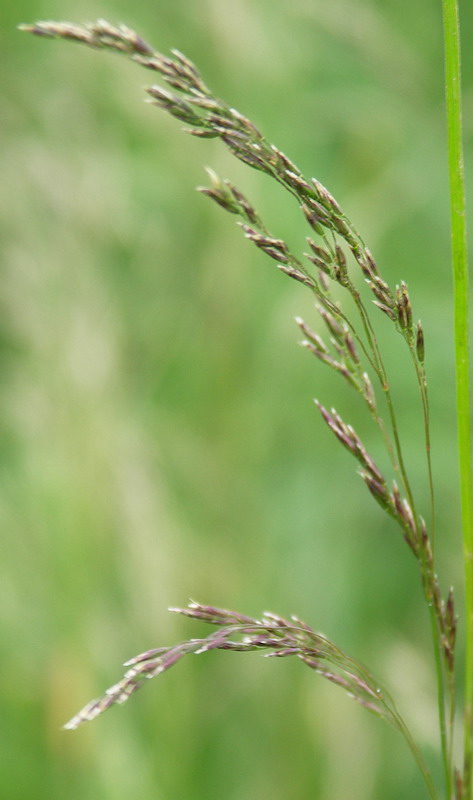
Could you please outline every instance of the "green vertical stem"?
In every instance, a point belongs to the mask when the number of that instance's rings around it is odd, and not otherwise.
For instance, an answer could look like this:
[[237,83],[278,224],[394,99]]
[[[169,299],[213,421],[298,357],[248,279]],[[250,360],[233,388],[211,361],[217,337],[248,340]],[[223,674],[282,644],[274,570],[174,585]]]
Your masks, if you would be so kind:
[[431,450],[430,421],[429,396],[428,396],[426,375],[424,366],[420,364],[413,346],[411,346],[410,350],[419,386],[423,410],[424,424],[424,434],[426,450],[427,468],[431,510],[431,519],[430,536],[433,553],[435,553],[436,515],[435,494],[434,489],[433,472]]
[[445,691],[445,683],[444,672],[442,664],[442,649],[440,635],[438,630],[436,614],[431,601],[426,594],[426,598],[428,603],[432,634],[437,683],[437,699],[440,733],[441,747],[446,789],[446,799],[451,800],[452,782],[452,766],[450,762],[450,757],[451,747],[449,743],[449,730],[446,712]]
[[471,800],[472,794],[471,784],[473,749],[472,743],[473,713],[473,476],[471,448],[470,391],[468,329],[469,325],[467,240],[466,233],[466,211],[463,166],[461,99],[461,73],[458,6],[456,0],[442,0],[445,56],[445,87],[448,136],[452,254],[454,291],[456,383],[457,423],[465,577],[465,698],[464,721],[464,800]]
[[409,730],[403,720],[395,710],[393,713],[393,718],[394,722],[404,737],[412,753],[421,773],[427,788],[431,800],[438,800],[438,795],[429,770],[419,749]]

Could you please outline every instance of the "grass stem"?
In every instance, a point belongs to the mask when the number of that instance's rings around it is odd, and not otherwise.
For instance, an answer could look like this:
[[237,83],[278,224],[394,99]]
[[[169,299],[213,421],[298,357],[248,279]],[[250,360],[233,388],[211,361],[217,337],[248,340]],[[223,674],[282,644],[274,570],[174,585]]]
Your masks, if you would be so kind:
[[465,189],[464,182],[462,131],[460,36],[460,26],[457,0],[442,0],[445,59],[445,88],[448,141],[452,257],[454,294],[457,425],[465,579],[465,698],[464,721],[464,800],[471,800],[472,794],[471,784],[473,751],[472,737],[473,719],[473,484],[472,451],[470,368],[468,340],[469,335],[468,272]]

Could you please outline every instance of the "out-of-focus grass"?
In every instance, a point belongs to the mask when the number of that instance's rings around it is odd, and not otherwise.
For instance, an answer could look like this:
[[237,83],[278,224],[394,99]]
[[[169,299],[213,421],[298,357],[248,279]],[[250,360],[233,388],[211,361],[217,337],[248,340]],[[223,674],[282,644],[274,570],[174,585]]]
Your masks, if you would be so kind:
[[[256,614],[263,608],[302,615],[387,678],[427,750],[436,748],[434,694],[425,615],[410,554],[366,494],[346,454],[338,451],[310,403],[314,395],[349,416],[377,455],[378,441],[345,388],[298,347],[293,315],[313,316],[309,300],[243,239],[229,218],[193,191],[207,163],[242,187],[274,229],[300,248],[306,233],[301,215],[266,179],[235,163],[219,144],[186,138],[176,123],[140,101],[148,75],[117,59],[62,43],[37,41],[15,32],[15,24],[40,18],[90,19],[99,15],[134,26],[161,49],[177,46],[198,63],[209,83],[251,118],[305,170],[327,184],[362,230],[391,282],[405,277],[426,330],[440,518],[439,533],[445,580],[460,583],[456,502],[447,189],[443,108],[440,9],[425,1],[257,3],[228,0],[95,3],[21,0],[3,11],[3,39],[0,226],[2,247],[0,516],[3,539],[0,581],[3,666],[1,780],[5,797],[55,800],[193,798],[326,800],[390,798],[417,798],[422,792],[410,760],[396,736],[298,663],[267,663],[260,658],[221,653],[190,660],[145,689],[128,704],[72,735],[59,727],[82,704],[120,676],[120,662],[141,649],[200,633],[197,625],[168,616],[166,606],[185,603],[187,596]],[[408,361],[387,337],[407,455],[419,496],[427,498],[417,399]],[[467,157],[472,157],[473,57],[464,47]],[[462,8],[465,35],[471,33],[473,10]]]

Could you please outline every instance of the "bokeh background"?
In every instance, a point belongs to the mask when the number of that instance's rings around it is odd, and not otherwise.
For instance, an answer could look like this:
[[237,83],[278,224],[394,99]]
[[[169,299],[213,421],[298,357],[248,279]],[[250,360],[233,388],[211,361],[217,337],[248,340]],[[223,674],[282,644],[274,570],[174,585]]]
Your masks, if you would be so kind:
[[[181,133],[179,123],[141,101],[150,75],[118,57],[19,34],[15,24],[42,18],[124,21],[165,52],[176,46],[198,63],[211,87],[251,118],[309,175],[315,175],[330,188],[364,234],[391,284],[405,278],[426,331],[443,585],[462,585],[455,444],[448,213],[440,4],[421,0],[294,0],[290,3],[241,0],[105,0],[20,0],[2,7],[1,139],[0,490],[1,737],[0,760],[2,793],[11,800],[165,800],[205,798],[295,800],[417,800],[424,791],[400,737],[296,661],[266,661],[256,654],[215,653],[189,659],[138,693],[128,704],[71,734],[60,727],[77,709],[121,676],[121,662],[144,649],[207,633],[205,627],[165,611],[192,598],[258,615],[263,609],[299,614],[373,669],[390,687],[437,771],[435,695],[426,612],[421,601],[414,559],[356,476],[353,462],[331,437],[311,404],[315,395],[355,424],[373,455],[385,464],[380,444],[356,397],[297,344],[296,313],[317,324],[310,297],[240,235],[233,219],[194,191],[208,164],[246,191],[270,227],[302,251],[307,227],[296,207],[265,177],[236,162],[217,141],[198,141]],[[418,398],[407,354],[384,318],[377,318],[393,382],[407,459],[421,508],[428,509]],[[473,7],[463,1],[465,134],[471,208],[473,132]]]

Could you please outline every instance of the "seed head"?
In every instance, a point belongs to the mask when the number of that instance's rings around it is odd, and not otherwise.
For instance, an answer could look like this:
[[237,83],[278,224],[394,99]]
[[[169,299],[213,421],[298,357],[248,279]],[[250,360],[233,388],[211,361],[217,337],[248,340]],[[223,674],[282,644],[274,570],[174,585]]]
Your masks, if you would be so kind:
[[416,331],[416,351],[418,360],[423,364],[425,357],[425,352],[424,335],[422,325],[420,319],[417,324]]

